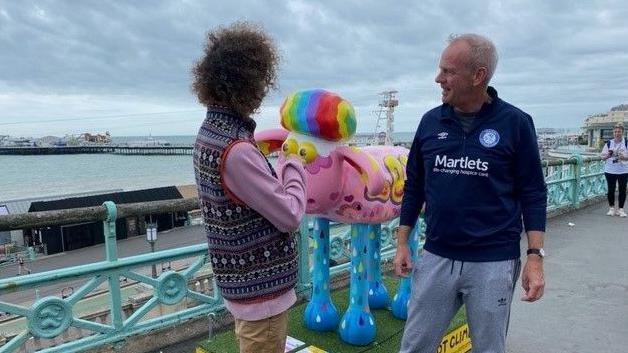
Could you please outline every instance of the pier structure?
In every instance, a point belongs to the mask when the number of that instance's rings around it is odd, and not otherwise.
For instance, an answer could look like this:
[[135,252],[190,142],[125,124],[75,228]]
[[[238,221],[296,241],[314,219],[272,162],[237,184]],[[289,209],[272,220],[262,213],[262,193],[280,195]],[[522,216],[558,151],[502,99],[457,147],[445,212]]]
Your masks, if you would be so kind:
[[67,154],[107,154],[130,155],[192,155],[194,146],[190,145],[147,146],[111,145],[88,145],[84,146],[59,146],[37,147],[0,147],[0,155],[44,155]]
[[178,146],[173,145],[169,146],[124,146],[120,145],[115,147],[112,153],[122,155],[192,155],[193,151],[193,146],[184,145]]

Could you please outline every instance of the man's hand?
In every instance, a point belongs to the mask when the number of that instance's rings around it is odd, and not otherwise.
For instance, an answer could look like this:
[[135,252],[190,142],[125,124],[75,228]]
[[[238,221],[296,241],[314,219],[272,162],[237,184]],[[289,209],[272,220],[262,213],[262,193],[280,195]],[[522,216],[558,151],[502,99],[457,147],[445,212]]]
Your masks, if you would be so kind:
[[543,259],[535,255],[529,255],[524,266],[522,274],[522,286],[525,292],[521,300],[524,301],[533,302],[539,299],[543,296],[545,284],[543,270]]
[[411,271],[412,265],[411,257],[409,249],[407,245],[398,245],[395,255],[393,259],[393,267],[395,274],[402,277],[406,277],[409,273]]

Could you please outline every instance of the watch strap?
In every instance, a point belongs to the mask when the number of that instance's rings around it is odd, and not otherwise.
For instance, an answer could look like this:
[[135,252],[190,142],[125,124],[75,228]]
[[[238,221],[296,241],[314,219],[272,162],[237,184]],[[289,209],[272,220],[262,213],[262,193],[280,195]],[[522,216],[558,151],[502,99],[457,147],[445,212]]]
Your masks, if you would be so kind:
[[527,255],[529,255],[533,254],[537,255],[542,258],[544,257],[544,255],[541,250],[542,249],[535,248],[531,248],[527,250]]

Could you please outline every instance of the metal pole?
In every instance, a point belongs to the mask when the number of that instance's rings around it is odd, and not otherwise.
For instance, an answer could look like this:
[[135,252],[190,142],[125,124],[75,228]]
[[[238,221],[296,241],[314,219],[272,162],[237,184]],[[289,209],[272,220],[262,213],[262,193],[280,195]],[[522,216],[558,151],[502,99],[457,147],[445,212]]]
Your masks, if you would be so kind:
[[581,168],[583,164],[582,156],[578,154],[573,154],[570,158],[575,160],[575,165],[573,165],[574,170],[574,174],[572,196],[572,206],[575,208],[579,208],[580,204],[580,194],[581,184],[580,186],[581,178]]
[[[103,223],[104,227],[106,257],[106,261],[110,262],[114,262],[118,260],[116,238],[116,229],[117,209],[114,203],[110,201],[106,201],[103,205],[107,211],[107,215],[106,219]],[[119,272],[109,274],[108,278],[110,294],[111,306],[110,310],[112,326],[117,330],[120,330],[123,326],[123,319],[121,309],[121,293],[119,279]]]
[[[157,278],[156,265],[154,262],[152,265],[152,276],[153,278]],[[150,242],[151,249],[151,253],[154,253],[155,247],[155,242],[153,241]]]
[[63,230],[64,228],[62,225],[60,228],[61,238],[62,252],[65,252],[65,247],[64,234]]

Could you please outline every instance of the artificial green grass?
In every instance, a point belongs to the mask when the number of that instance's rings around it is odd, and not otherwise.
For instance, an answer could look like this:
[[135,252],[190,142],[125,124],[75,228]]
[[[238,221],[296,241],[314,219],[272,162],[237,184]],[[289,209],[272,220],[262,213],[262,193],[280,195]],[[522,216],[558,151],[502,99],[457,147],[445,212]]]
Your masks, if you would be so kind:
[[[398,352],[405,322],[395,318],[387,309],[372,310],[376,323],[376,336],[374,342],[366,346],[354,346],[344,343],[336,332],[318,332],[309,330],[303,325],[302,317],[307,301],[291,308],[289,312],[288,335],[300,340],[309,345],[313,345],[328,352],[339,353],[355,353],[359,352],[380,353]],[[239,353],[233,330],[228,330],[213,337],[211,342],[207,340],[201,341],[197,345],[209,353]],[[348,287],[332,292],[332,299],[341,318],[347,307],[349,298]],[[398,280],[384,275],[383,280],[389,292],[389,297],[393,299],[397,286]],[[455,315],[447,332],[462,325],[465,321],[464,307]]]

